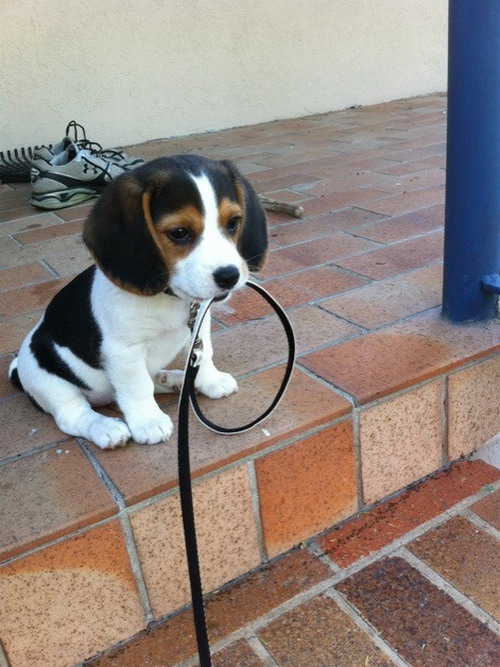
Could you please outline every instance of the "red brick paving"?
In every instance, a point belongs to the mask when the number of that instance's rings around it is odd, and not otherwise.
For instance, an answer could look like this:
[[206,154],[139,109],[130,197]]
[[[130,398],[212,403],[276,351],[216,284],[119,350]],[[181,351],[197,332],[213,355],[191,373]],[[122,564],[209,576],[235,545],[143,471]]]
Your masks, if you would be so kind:
[[445,472],[437,474],[406,491],[347,522],[326,535],[319,542],[322,549],[340,566],[346,567],[362,557],[367,556],[445,511],[458,502],[478,491],[484,486],[500,479],[500,471],[480,461],[460,462],[453,465]]
[[423,561],[497,620],[500,621],[500,552],[498,539],[490,535],[462,517],[454,517],[442,525],[429,531],[423,536],[411,543],[408,547],[419,559]]
[[388,643],[413,667],[470,667],[476,665],[486,667],[497,667],[500,662],[500,637],[422,575],[401,558],[388,558],[372,564],[336,587]]
[[497,492],[475,503],[471,508],[477,515],[489,523],[498,530],[500,530],[500,491]]
[[268,626],[257,635],[278,664],[288,667],[318,666],[323,665],[358,667],[369,665],[373,667],[390,667],[394,663],[378,649],[347,615],[342,612],[334,601],[327,597],[320,596],[299,606]]

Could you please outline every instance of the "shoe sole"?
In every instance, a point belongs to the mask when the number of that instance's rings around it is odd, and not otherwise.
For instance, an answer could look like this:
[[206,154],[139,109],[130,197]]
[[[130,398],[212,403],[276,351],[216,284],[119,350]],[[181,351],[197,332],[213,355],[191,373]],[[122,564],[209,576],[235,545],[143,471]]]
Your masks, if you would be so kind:
[[53,210],[73,206],[93,198],[98,197],[100,193],[93,190],[79,188],[77,189],[66,190],[37,195],[33,195],[28,201],[35,207]]

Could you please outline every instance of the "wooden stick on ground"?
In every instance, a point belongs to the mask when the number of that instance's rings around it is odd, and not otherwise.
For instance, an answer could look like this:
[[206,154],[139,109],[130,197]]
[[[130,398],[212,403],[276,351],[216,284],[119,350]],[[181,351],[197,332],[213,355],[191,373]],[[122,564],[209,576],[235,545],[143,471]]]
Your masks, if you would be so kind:
[[290,215],[297,218],[302,218],[304,213],[304,209],[300,206],[293,205],[264,197],[259,195],[259,198],[265,210],[272,211],[284,215]]

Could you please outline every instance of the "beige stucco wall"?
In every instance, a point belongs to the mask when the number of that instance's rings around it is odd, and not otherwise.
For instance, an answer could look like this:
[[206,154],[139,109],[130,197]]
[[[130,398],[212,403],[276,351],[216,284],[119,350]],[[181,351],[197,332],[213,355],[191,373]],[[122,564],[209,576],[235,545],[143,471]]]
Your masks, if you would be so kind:
[[88,134],[106,144],[116,145],[298,116],[446,90],[446,62],[447,0],[3,0],[0,5],[0,149],[59,139],[68,120],[75,119],[87,126]]

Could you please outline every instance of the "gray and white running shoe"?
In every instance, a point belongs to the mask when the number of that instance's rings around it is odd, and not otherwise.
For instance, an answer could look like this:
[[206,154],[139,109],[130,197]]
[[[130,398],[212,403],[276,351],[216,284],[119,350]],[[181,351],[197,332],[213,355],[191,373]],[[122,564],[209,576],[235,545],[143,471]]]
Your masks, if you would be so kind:
[[31,162],[30,176],[32,188],[32,195],[29,202],[37,207],[47,209],[59,209],[75,205],[99,195],[108,183],[114,180],[123,173],[128,170],[126,166],[104,159],[99,153],[95,153],[87,149],[81,149],[72,141],[65,150],[54,155],[49,159],[39,156]]
[[80,124],[73,120],[67,125],[64,138],[58,143],[54,145],[35,147],[34,152],[34,159],[42,158],[49,161],[55,156],[67,150],[71,144],[76,144],[79,149],[85,149],[94,154],[98,154],[104,159],[122,166],[126,169],[130,169],[145,163],[144,159],[137,157],[129,157],[124,150],[116,148],[110,148],[104,149],[98,142],[87,139],[85,128]]
[[73,120],[67,124],[64,138],[54,145],[50,144],[40,145],[0,151],[0,181],[5,183],[14,182],[30,182],[30,169],[32,161],[42,158],[49,162],[57,155],[63,153],[73,144],[82,150],[88,150],[93,154],[98,154],[105,160],[119,165],[126,169],[131,169],[144,163],[143,158],[129,157],[123,150],[116,148],[103,149],[99,143],[87,139],[85,128],[80,124]]

